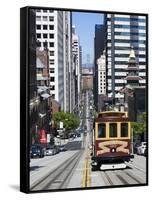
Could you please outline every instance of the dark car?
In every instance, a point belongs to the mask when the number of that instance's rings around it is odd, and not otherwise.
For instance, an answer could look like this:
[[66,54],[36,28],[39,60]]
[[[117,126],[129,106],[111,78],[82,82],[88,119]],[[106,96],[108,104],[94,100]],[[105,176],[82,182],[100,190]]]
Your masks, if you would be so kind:
[[31,157],[32,158],[36,157],[43,158],[44,156],[44,149],[40,146],[32,146],[30,151]]

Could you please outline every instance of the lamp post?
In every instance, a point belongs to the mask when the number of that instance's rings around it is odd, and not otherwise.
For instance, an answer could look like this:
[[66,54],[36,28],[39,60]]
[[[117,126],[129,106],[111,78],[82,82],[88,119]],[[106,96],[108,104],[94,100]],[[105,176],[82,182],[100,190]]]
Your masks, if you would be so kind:
[[35,143],[38,144],[38,125],[36,123],[35,128],[36,138]]

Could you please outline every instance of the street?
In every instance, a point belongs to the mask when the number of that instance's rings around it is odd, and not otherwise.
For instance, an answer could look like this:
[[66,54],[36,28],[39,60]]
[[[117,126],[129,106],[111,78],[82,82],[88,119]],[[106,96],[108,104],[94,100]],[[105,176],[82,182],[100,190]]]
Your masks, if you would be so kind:
[[86,129],[86,134],[81,134],[81,136],[76,138],[70,139],[66,142],[66,147],[67,151],[61,152],[55,155],[51,156],[46,156],[40,159],[31,159],[30,166],[30,186],[31,190],[49,190],[58,189],[75,188],[98,187],[106,186],[123,185],[129,185],[146,184],[146,156],[135,155],[133,162],[127,163],[125,164],[127,165],[126,169],[109,170],[103,171],[99,170],[95,171],[91,171],[91,165],[90,146],[92,142],[92,122],[89,117],[90,117],[90,105],[89,92],[87,92],[85,98],[85,112],[83,117],[85,121]]

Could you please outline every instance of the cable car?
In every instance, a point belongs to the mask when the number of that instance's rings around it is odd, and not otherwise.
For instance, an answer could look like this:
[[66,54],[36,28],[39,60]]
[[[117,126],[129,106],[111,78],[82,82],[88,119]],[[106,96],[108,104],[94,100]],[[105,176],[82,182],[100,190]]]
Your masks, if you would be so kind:
[[92,155],[91,160],[92,158],[92,163],[91,163],[93,171],[99,169],[104,170],[109,169],[126,168],[126,166],[125,162],[128,162],[134,157],[132,153],[131,132],[131,123],[128,118],[128,114],[129,113],[125,112],[105,111],[107,112],[100,112],[94,121],[93,134]]

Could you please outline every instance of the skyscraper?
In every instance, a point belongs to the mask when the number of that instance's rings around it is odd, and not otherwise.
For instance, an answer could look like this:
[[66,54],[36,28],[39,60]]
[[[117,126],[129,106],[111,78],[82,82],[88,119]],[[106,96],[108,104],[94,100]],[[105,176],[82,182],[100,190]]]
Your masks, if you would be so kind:
[[[100,57],[103,52],[104,49],[106,44],[105,40],[106,38],[106,26],[105,21],[103,25],[99,24],[96,24],[95,26],[95,30],[94,47],[94,67],[95,65],[94,72],[94,82],[93,80],[94,84],[93,84],[94,86],[94,103],[97,110],[98,106],[98,66],[97,61]],[[105,16],[104,14],[104,18],[105,20]]]
[[145,16],[133,15],[107,14],[107,46],[106,52],[107,80],[107,93],[108,97],[113,97],[116,101],[120,98],[122,97],[123,99],[123,94],[120,95],[119,91],[124,85],[124,79],[128,73],[126,69],[128,65],[130,51],[131,47],[135,50],[137,61],[139,65],[139,75],[142,79],[138,81],[141,86],[145,86],[146,82],[146,18]]
[[105,51],[102,52],[104,53],[100,56],[101,57],[97,59],[98,71],[98,95],[102,95],[100,94],[106,95],[106,62]]
[[75,102],[73,106],[75,107],[75,112],[78,109],[80,101],[80,93],[81,89],[80,84],[81,86],[81,82],[80,80],[81,76],[80,72],[81,72],[80,68],[81,58],[81,49],[80,44],[79,37],[76,33],[75,28],[75,26],[72,26],[72,48],[73,64],[74,76],[75,76],[73,81],[75,82],[74,85],[75,85],[74,88],[75,92],[74,96],[75,98]]
[[40,47],[43,49],[46,42],[48,47],[49,53],[49,62],[50,90],[52,98],[53,98],[59,102],[61,106],[61,109],[65,111],[69,111],[69,88],[65,86],[69,81],[69,69],[71,66],[71,55],[69,55],[71,50],[70,43],[69,45],[71,38],[71,21],[70,14],[69,12],[52,10],[37,10],[36,13],[36,27],[37,39],[39,42]]

